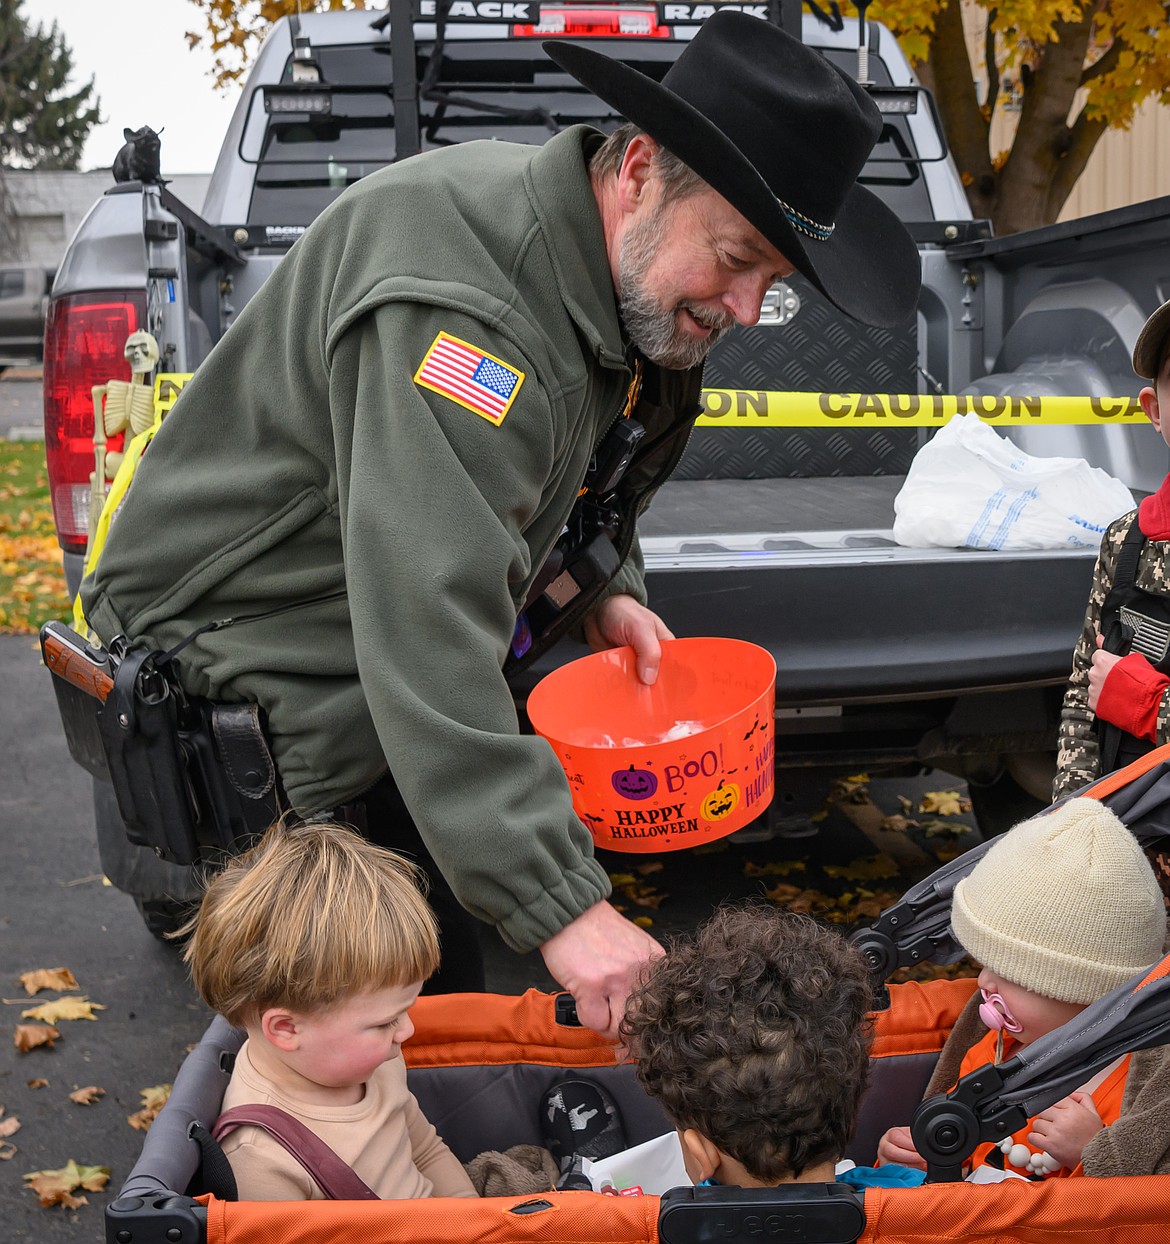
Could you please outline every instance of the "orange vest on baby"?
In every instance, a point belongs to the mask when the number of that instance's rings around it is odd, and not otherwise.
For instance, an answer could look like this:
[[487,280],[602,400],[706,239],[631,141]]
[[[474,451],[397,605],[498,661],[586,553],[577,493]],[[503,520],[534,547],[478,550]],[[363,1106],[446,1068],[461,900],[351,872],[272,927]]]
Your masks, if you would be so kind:
[[[1119,1118],[1130,1058],[1128,1054],[1090,1095],[1105,1127],[1111,1124]],[[961,1062],[960,1077],[995,1061],[996,1032],[989,1032],[968,1051]],[[971,1160],[972,1169],[986,1163],[989,1154],[998,1151],[998,1144],[984,1143],[975,1150]],[[1012,1141],[1024,1146],[1034,1153],[1038,1150],[1028,1144],[1027,1136],[1032,1130],[1033,1124],[1031,1118],[1023,1127],[1013,1134]],[[1083,1173],[1079,1163],[1074,1170],[1063,1168],[1044,1178],[1061,1178]],[[1016,1042],[1006,1034],[1003,1057],[1005,1061],[1012,1056]],[[1006,1169],[1016,1170],[1005,1162]]]

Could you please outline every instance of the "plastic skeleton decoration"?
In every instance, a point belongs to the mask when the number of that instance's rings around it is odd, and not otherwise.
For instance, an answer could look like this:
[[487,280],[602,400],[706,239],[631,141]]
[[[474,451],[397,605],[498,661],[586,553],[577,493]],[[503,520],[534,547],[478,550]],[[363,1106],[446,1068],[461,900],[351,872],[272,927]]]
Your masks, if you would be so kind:
[[88,533],[92,543],[110,482],[114,479],[123,457],[121,452],[106,452],[107,438],[129,429],[133,437],[147,430],[154,421],[153,392],[150,376],[159,359],[159,349],[156,339],[148,332],[140,330],[130,334],[125,343],[124,355],[130,364],[131,381],[112,379],[104,385],[93,386],[94,432],[95,469],[91,476],[91,494]]

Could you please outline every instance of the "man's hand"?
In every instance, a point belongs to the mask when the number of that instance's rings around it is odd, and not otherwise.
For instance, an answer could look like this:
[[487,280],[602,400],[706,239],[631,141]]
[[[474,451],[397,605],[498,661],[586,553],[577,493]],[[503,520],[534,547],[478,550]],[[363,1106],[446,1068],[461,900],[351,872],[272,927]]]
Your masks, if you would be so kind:
[[877,1165],[882,1165],[891,1163],[926,1170],[926,1164],[913,1145],[910,1128],[906,1126],[899,1126],[888,1129],[879,1142],[877,1149]]
[[1103,651],[1104,637],[1097,635],[1097,651],[1093,654],[1088,676],[1088,708],[1095,714],[1102,688],[1109,673],[1121,658],[1117,655]]
[[1046,1151],[1065,1168],[1071,1171],[1080,1163],[1084,1147],[1104,1126],[1090,1094],[1078,1090],[1037,1115],[1034,1121],[1034,1130],[1027,1136],[1028,1144]]
[[645,685],[652,685],[657,679],[661,657],[661,641],[675,638],[672,633],[657,615],[627,594],[615,594],[605,599],[585,617],[583,629],[586,640],[594,652],[627,645],[634,647],[638,677]]
[[615,1041],[628,995],[642,966],[664,952],[655,939],[619,914],[608,902],[603,900],[587,910],[540,947],[546,965],[553,978],[574,996],[581,1024]]

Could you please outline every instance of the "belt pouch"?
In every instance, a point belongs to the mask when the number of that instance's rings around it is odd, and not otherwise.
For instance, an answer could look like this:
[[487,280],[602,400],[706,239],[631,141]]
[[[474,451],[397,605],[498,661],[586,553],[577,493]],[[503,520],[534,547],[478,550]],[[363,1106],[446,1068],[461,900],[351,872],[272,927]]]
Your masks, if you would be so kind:
[[200,859],[195,827],[196,814],[178,732],[178,705],[165,677],[155,668],[151,651],[135,648],[125,655],[114,676],[114,685],[100,714],[99,724],[118,807],[130,841],[153,849],[162,859],[184,866]]
[[195,728],[180,732],[204,815],[197,829],[200,842],[208,848],[235,853],[244,849],[280,816],[275,766],[266,738],[258,704],[215,704],[198,701],[199,718]]

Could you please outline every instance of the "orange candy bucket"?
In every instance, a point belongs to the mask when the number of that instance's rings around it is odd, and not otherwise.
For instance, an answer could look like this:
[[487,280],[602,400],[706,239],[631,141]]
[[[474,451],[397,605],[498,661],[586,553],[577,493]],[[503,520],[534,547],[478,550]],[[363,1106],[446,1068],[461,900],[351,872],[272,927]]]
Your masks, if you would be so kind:
[[531,692],[526,708],[534,729],[550,743],[568,778],[575,809],[599,847],[615,851],[643,853],[685,849],[726,836],[750,823],[767,809],[774,792],[774,737],[775,663],[769,652],[749,642],[722,638],[687,638],[665,641],[658,681],[650,688],[638,681],[632,647],[618,648],[576,660],[548,674]]

